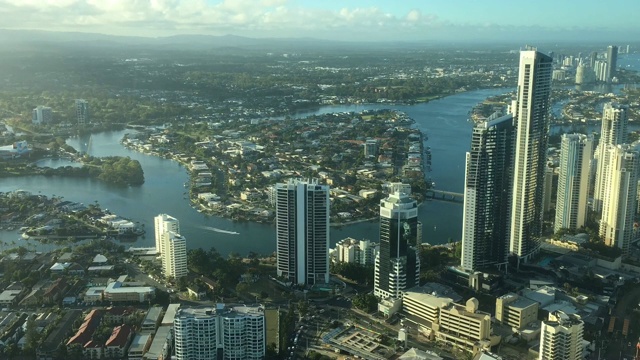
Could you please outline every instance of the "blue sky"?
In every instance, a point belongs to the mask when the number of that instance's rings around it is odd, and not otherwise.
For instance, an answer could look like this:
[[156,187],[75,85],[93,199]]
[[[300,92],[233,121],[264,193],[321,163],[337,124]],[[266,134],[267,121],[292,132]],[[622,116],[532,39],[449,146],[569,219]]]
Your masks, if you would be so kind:
[[204,34],[219,35],[230,34],[253,37],[311,37],[323,39],[361,41],[416,41],[429,40],[452,41],[569,41],[573,40],[594,41],[626,41],[640,39],[640,26],[636,19],[640,13],[640,0],[537,0],[533,1],[501,0],[246,0],[0,0],[0,27],[62,31],[96,32],[120,35],[163,36],[182,34]]

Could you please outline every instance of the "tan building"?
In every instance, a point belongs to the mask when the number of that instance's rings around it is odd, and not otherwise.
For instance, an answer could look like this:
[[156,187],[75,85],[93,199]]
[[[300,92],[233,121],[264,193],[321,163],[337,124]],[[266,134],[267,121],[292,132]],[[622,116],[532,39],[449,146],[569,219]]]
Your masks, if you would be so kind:
[[538,312],[538,303],[529,299],[522,297],[520,297],[516,294],[510,293],[496,298],[496,311],[495,318],[501,323],[509,326],[520,331],[530,323],[537,320]]
[[403,311],[407,320],[411,322],[424,334],[432,340],[440,341],[452,346],[474,353],[484,350],[490,350],[491,346],[497,345],[500,341],[500,336],[492,335],[491,315],[478,310],[478,300],[474,298],[469,299],[465,306],[454,303],[451,298],[418,291],[408,290],[403,297]]

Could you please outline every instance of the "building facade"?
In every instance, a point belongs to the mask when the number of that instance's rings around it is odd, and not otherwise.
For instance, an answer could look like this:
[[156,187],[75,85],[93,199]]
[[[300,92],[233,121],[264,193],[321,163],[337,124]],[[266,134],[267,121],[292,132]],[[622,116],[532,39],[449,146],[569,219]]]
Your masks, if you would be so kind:
[[51,108],[50,107],[42,106],[37,106],[37,107],[33,109],[33,113],[32,122],[34,124],[40,125],[41,124],[51,123],[53,119],[53,113]]
[[187,260],[187,252],[186,239],[182,236],[172,231],[162,233],[163,248],[166,250],[161,255],[163,270],[165,276],[170,276],[176,279],[188,275]]
[[638,174],[640,167],[640,145],[610,145],[606,154],[608,163],[605,179],[605,188],[602,213],[599,229],[599,234],[604,241],[606,245],[620,248],[624,255],[628,253],[633,236],[634,218],[637,206]]
[[160,214],[155,217],[154,218],[155,240],[156,252],[160,253],[164,253],[163,246],[162,235],[167,232],[171,231],[180,234],[180,227],[178,219],[166,214]]
[[486,267],[506,264],[508,253],[509,226],[510,215],[511,181],[513,161],[513,149],[515,134],[512,115],[507,115],[491,121],[487,121],[477,124],[472,131],[471,149],[466,155],[466,164],[463,219],[461,267],[468,271],[474,271]]
[[514,329],[521,330],[530,323],[538,320],[537,319],[539,306],[537,302],[531,300],[512,293],[508,293],[496,299],[496,309],[495,314],[496,320],[503,324],[510,326]]
[[510,230],[510,252],[517,256],[518,262],[527,261],[539,251],[543,224],[543,186],[548,138],[551,84],[552,59],[548,56],[534,50],[528,50],[520,52],[520,60],[517,93],[517,103],[513,114],[517,129],[516,133],[514,167]]
[[275,188],[276,210],[277,274],[296,284],[305,284],[310,285],[329,282],[329,258],[328,253],[330,234],[329,220],[330,212],[329,186],[319,184],[317,179],[308,181],[296,180],[290,180],[286,183],[278,183]]
[[595,154],[596,174],[593,199],[593,210],[597,212],[601,212],[605,193],[605,185],[607,177],[609,159],[607,155],[609,145],[620,145],[627,142],[628,112],[628,107],[614,103],[608,103],[604,105],[603,110],[600,138]]
[[214,308],[180,308],[177,312],[174,321],[175,352],[177,360],[214,360],[218,359],[233,360],[256,360],[263,359],[266,351],[265,336],[266,332],[264,310],[258,307],[251,307],[243,306],[228,308],[223,304],[219,304]]
[[608,46],[607,49],[607,82],[611,82],[611,79],[616,76],[617,61],[618,51],[618,46]]
[[394,192],[380,202],[380,249],[375,259],[374,290],[374,295],[380,298],[399,298],[404,290],[419,285],[420,261],[416,247],[417,235],[417,217],[418,213],[417,202],[404,193]]
[[356,263],[362,265],[373,265],[379,248],[378,244],[372,242],[368,240],[357,240],[349,237],[336,242],[335,260],[339,262],[350,263]]
[[578,315],[568,315],[560,311],[549,313],[548,319],[542,322],[540,341],[539,360],[578,360],[583,359],[583,330],[584,324]]
[[82,99],[76,99],[75,102],[75,106],[77,123],[79,126],[83,126],[88,124],[90,123],[89,106],[88,102],[86,100]]
[[563,134],[561,142],[561,150],[560,154],[558,188],[556,204],[556,212],[554,228],[556,232],[563,228],[575,230],[585,225],[587,217],[589,190],[590,168],[591,161],[593,154],[593,137],[581,134]]

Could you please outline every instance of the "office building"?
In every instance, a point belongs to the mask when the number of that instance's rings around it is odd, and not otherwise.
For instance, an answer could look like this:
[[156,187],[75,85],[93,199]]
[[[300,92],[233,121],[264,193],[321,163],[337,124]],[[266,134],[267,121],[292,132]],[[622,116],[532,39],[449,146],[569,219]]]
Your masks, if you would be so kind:
[[610,145],[618,145],[626,143],[627,139],[628,113],[628,107],[614,103],[608,103],[604,105],[599,143],[595,152],[596,174],[593,199],[593,210],[597,212],[601,212],[605,193],[605,187],[609,159],[606,154]]
[[549,314],[548,319],[542,322],[540,341],[539,360],[579,360],[584,358],[583,339],[583,331],[584,323],[578,315],[568,315],[561,311],[556,311]]
[[491,320],[491,315],[478,310],[479,303],[477,299],[471,298],[463,305],[457,304],[449,297],[433,292],[424,292],[419,288],[407,290],[403,295],[402,302],[402,311],[405,316],[405,320],[413,324],[417,330],[432,340],[443,342],[448,345],[474,353],[485,350],[489,350],[500,342],[500,336],[494,335]]
[[493,120],[479,123],[474,127],[471,142],[471,150],[466,153],[466,163],[462,239],[462,250],[461,267],[469,272],[492,266],[506,265],[509,247],[508,242],[509,237],[508,228],[510,217],[509,210],[515,134],[515,128],[513,122],[513,116],[510,114]]
[[164,252],[161,253],[162,264],[164,275],[168,277],[170,276],[176,279],[188,275],[187,260],[187,254],[186,239],[182,236],[172,231],[162,233],[162,239]]
[[624,254],[628,254],[633,235],[634,219],[637,206],[638,172],[640,168],[640,147],[636,145],[609,145],[606,155],[608,164],[605,178],[603,203],[599,231],[599,235],[604,241],[606,245],[620,248]]
[[563,134],[561,141],[561,150],[560,154],[558,188],[556,204],[556,212],[554,228],[556,232],[563,228],[575,230],[586,225],[589,191],[590,166],[593,153],[593,137],[581,134]]
[[511,327],[517,331],[524,329],[529,324],[537,320],[539,305],[538,303],[525,297],[521,297],[513,293],[509,293],[496,298],[496,307],[495,316],[497,321]]
[[156,253],[162,253],[164,252],[162,248],[163,247],[162,236],[165,232],[171,231],[179,234],[180,230],[179,221],[175,218],[169,215],[165,214],[160,214],[154,217],[155,238]]
[[380,298],[399,298],[402,291],[419,285],[420,261],[416,247],[417,235],[417,217],[418,213],[417,202],[404,193],[394,192],[380,202],[380,248],[375,260],[374,289],[374,295]]
[[608,46],[607,51],[607,82],[610,82],[613,77],[615,77],[616,73],[617,64],[618,48],[617,46]]
[[83,99],[76,99],[75,102],[76,113],[77,123],[79,126],[83,126],[89,124],[90,122],[89,109],[89,105],[87,101]]
[[538,252],[540,246],[543,223],[543,186],[548,140],[551,82],[552,59],[546,55],[534,50],[529,50],[520,52],[520,61],[517,92],[517,104],[514,115],[514,120],[517,128],[515,150],[510,230],[510,252],[517,256],[518,262],[527,260]]
[[329,262],[328,251],[330,235],[329,221],[330,213],[329,186],[319,184],[316,179],[305,181],[292,179],[285,183],[276,183],[276,208],[277,274],[284,277],[292,283],[312,285],[329,282]]
[[240,306],[234,307],[228,307],[223,304],[219,304],[214,308],[210,307],[204,308],[180,308],[177,312],[174,321],[175,353],[176,360],[214,360],[218,359],[241,360],[258,360],[264,358],[266,349],[265,338],[265,322],[264,309],[257,307]]
[[37,125],[51,123],[53,119],[53,113],[51,108],[50,107],[42,106],[37,106],[37,107],[33,109],[33,112],[32,123]]

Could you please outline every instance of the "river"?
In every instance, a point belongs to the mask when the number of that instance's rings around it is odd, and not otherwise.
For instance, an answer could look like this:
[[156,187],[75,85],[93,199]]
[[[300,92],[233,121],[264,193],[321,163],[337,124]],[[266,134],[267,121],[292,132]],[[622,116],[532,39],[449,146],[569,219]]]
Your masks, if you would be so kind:
[[[206,248],[214,247],[222,254],[236,252],[243,255],[251,251],[262,254],[275,252],[275,226],[246,222],[240,223],[218,217],[206,216],[190,207],[183,184],[188,180],[188,174],[182,166],[173,161],[140,153],[124,148],[119,141],[128,130],[102,133],[67,140],[68,144],[93,156],[128,156],[141,162],[145,175],[146,182],[140,187],[117,187],[94,179],[33,176],[0,179],[0,193],[21,189],[37,194],[62,196],[67,200],[89,204],[97,201],[101,206],[117,214],[140,222],[148,233],[130,245],[137,246],[154,246],[153,217],[160,213],[167,213],[180,219],[181,234],[187,237],[188,248]],[[426,145],[432,148],[432,172],[428,174],[437,189],[462,193],[464,184],[465,152],[469,150],[472,123],[468,121],[468,114],[474,105],[489,97],[513,90],[501,88],[470,91],[415,105],[395,105],[381,104],[325,106],[313,110],[296,113],[296,118],[333,112],[361,111],[368,109],[394,108],[405,112],[416,121],[415,126],[428,135]],[[459,240],[461,236],[462,204],[439,201],[427,201],[419,207],[419,219],[423,224],[423,242],[434,244],[446,243],[448,239]],[[378,220],[331,228],[331,245],[348,236],[359,239],[365,238],[377,241],[379,234]],[[15,231],[1,230],[0,240],[25,244]],[[36,245],[37,250],[48,250],[52,246]]]

